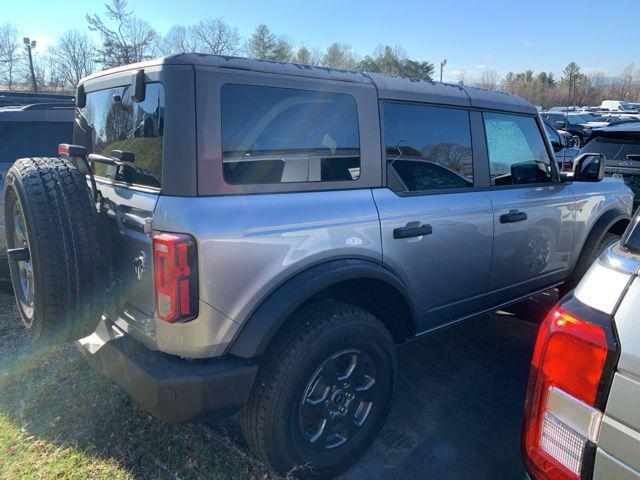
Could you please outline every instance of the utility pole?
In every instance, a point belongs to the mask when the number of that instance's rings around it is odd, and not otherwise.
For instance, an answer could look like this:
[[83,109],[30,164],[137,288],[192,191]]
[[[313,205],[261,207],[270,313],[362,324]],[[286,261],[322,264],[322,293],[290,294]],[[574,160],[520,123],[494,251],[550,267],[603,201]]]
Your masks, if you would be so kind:
[[440,82],[444,81],[443,80],[443,69],[444,67],[447,63],[447,59],[443,59],[440,63]]
[[28,37],[23,37],[23,43],[25,44],[28,54],[29,63],[32,86],[33,92],[37,92],[37,83],[34,70],[32,54],[32,49],[36,47],[36,40],[32,40]]

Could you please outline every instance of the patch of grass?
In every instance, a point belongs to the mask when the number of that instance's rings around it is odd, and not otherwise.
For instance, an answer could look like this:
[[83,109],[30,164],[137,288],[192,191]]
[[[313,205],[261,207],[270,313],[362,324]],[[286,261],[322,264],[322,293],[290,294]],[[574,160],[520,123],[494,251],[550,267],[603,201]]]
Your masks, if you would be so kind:
[[39,349],[30,342],[21,324],[12,296],[0,292],[0,479],[185,479],[271,479],[277,477],[252,459],[245,446],[235,440],[233,433],[201,423],[167,425],[153,418],[142,410],[112,383],[90,367],[73,346]]

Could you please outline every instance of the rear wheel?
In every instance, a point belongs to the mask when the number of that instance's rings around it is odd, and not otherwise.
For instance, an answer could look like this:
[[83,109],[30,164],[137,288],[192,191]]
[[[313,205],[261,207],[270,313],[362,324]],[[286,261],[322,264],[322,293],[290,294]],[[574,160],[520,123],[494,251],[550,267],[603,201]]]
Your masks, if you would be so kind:
[[297,313],[292,326],[275,340],[267,352],[249,401],[242,413],[242,426],[244,435],[253,451],[264,461],[280,472],[295,470],[298,475],[315,475],[323,477],[337,474],[359,458],[374,440],[388,414],[394,389],[396,369],[395,345],[389,333],[382,323],[366,311],[346,304],[334,302],[323,302],[309,306]]
[[104,296],[105,265],[103,259],[100,222],[84,177],[69,161],[57,158],[27,158],[18,160],[7,173],[5,197],[6,234],[12,283],[22,320],[34,339],[49,343],[61,343],[86,336],[94,330],[100,318]]

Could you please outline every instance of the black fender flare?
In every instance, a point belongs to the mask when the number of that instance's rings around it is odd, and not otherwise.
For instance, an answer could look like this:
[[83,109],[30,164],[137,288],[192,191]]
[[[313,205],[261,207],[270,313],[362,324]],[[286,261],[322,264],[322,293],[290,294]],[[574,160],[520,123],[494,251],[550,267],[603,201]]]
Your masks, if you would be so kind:
[[331,286],[347,280],[364,279],[380,280],[400,292],[409,306],[414,322],[416,317],[415,309],[404,283],[392,272],[380,264],[372,261],[357,259],[340,259],[325,262],[308,268],[286,280],[267,296],[249,316],[232,345],[228,353],[235,356],[245,358],[252,358],[263,354],[270,342],[284,322],[301,306],[308,300],[318,293]]
[[586,272],[590,265],[588,261],[593,255],[598,246],[605,236],[616,223],[622,220],[630,221],[631,217],[617,208],[606,211],[598,218],[592,227],[583,245],[579,256],[573,264],[569,280],[579,280]]

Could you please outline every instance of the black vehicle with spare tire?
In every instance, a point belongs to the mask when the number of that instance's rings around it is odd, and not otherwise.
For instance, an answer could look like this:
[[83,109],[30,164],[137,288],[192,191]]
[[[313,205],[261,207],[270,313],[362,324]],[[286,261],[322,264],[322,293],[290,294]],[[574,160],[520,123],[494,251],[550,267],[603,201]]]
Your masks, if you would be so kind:
[[17,161],[8,173],[5,210],[8,228],[12,279],[22,318],[35,340],[46,343],[74,340],[84,356],[151,414],[166,422],[188,421],[203,414],[240,415],[242,432],[258,460],[289,476],[331,477],[354,463],[373,442],[389,414],[396,383],[396,345],[569,281],[629,222],[633,195],[623,182],[603,178],[601,156],[577,157],[572,176],[561,175],[536,108],[511,94],[404,78],[212,55],[182,54],[93,74],[77,88],[73,143],[61,145],[58,158],[27,158]]

